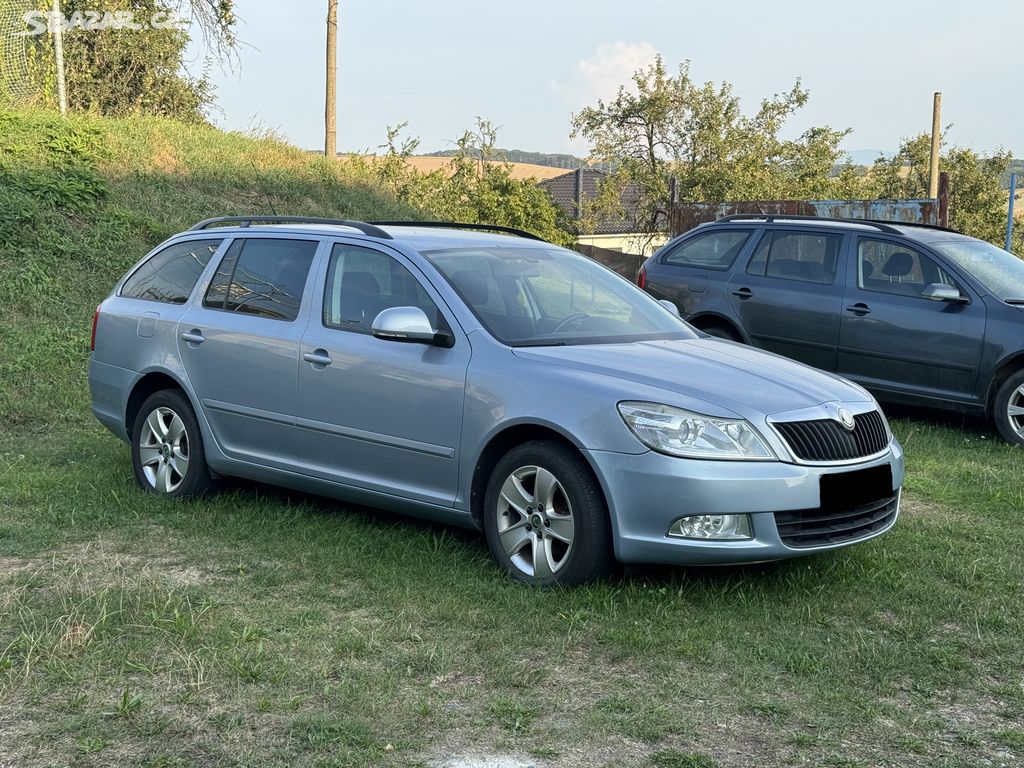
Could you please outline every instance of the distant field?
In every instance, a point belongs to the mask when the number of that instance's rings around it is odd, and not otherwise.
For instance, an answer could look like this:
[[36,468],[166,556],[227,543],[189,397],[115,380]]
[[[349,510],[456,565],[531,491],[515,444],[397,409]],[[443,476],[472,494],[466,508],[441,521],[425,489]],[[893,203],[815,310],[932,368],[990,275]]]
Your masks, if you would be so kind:
[[[516,179],[534,178],[539,181],[563,175],[572,171],[567,169],[524,163],[510,163],[512,170],[512,177]],[[408,157],[408,164],[420,171],[426,173],[441,169],[453,159],[449,157],[418,157]],[[371,159],[375,156],[366,156]]]

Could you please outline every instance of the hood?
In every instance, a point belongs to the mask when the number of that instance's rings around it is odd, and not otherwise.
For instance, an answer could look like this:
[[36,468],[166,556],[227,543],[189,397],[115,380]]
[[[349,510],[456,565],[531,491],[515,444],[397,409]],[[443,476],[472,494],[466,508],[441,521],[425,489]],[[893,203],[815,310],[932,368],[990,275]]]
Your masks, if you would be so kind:
[[749,418],[756,413],[765,416],[816,406],[828,402],[856,403],[873,401],[863,389],[843,379],[780,356],[736,343],[710,338],[640,342],[625,344],[574,345],[551,347],[518,347],[513,353],[524,359],[532,359],[550,366],[563,366],[662,389],[728,409],[736,414]]

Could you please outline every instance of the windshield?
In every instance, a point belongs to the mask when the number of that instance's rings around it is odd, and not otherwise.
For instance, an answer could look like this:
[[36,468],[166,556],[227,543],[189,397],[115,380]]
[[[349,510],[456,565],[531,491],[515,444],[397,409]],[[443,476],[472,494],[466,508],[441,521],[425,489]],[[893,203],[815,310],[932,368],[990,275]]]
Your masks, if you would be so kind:
[[932,243],[934,248],[962,268],[993,294],[1002,300],[1015,299],[1024,299],[1024,261],[1002,249],[981,240],[952,240]]
[[479,247],[428,251],[423,254],[441,271],[488,331],[500,341],[511,346],[534,346],[696,338],[696,333],[681,320],[637,287],[581,255],[558,249],[541,247],[531,248]]

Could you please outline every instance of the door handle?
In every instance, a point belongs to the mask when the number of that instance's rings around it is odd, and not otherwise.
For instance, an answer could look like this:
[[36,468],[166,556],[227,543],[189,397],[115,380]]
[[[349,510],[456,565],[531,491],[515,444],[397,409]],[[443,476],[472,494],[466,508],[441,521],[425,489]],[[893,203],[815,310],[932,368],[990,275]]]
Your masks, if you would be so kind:
[[846,311],[850,312],[859,316],[870,314],[871,310],[867,305],[861,302],[855,303],[857,304],[845,307]]
[[332,363],[332,359],[326,350],[322,349],[318,349],[310,353],[303,354],[303,360],[310,363],[315,367],[326,367]]
[[754,295],[752,290],[746,287],[744,287],[739,289],[732,291],[732,295],[739,297],[741,299],[749,299]]
[[194,329],[182,333],[181,338],[188,343],[194,345],[198,345],[204,342],[205,339],[200,329]]

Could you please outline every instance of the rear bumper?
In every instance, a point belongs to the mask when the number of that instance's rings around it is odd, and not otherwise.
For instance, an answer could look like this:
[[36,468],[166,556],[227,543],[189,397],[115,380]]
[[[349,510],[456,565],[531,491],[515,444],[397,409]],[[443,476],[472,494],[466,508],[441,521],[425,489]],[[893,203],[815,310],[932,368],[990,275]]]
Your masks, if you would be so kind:
[[129,441],[125,423],[125,408],[132,390],[140,376],[137,372],[91,359],[89,369],[89,385],[92,405],[91,409],[96,418],[116,436],[125,442]]
[[[750,563],[785,559],[843,547],[879,536],[895,524],[904,472],[903,451],[894,439],[885,454],[871,461],[824,467],[771,462],[689,461],[652,452],[636,455],[594,451],[586,452],[603,486],[610,507],[616,558],[625,563],[698,564]],[[818,546],[789,547],[780,539],[774,513],[817,509],[821,506],[820,479],[824,475],[860,470],[888,464],[892,472],[893,494],[896,498],[896,514],[883,526],[851,540]],[[702,541],[667,537],[667,532],[673,521],[685,515],[749,513],[753,538],[741,541]]]

